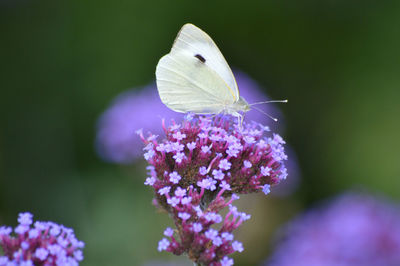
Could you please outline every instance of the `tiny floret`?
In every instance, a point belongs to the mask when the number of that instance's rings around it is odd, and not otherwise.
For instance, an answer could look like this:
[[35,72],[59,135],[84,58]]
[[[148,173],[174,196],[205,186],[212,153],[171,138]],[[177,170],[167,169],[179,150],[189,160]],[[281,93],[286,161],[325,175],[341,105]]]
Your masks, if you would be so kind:
[[158,246],[158,251],[160,252],[167,249],[169,247],[170,243],[166,238],[163,238],[163,239],[159,241]]
[[220,261],[221,265],[222,266],[230,266],[234,265],[234,261],[233,259],[226,256]]
[[35,255],[39,260],[44,261],[47,257],[49,253],[46,249],[42,248],[38,248],[35,253]]
[[221,237],[227,241],[232,241],[234,238],[233,234],[227,232],[223,232],[221,235]]
[[177,184],[178,184],[181,179],[181,176],[175,171],[169,174],[170,180],[172,183]]
[[197,233],[201,232],[203,228],[201,223],[193,223],[192,226],[193,231]]
[[178,217],[182,219],[183,220],[188,220],[189,219],[191,215],[190,214],[185,212],[182,212],[178,214]]
[[261,166],[260,169],[262,175],[265,176],[269,176],[269,174],[272,169],[266,166]]
[[251,168],[252,166],[251,162],[247,160],[246,159],[243,163],[245,168]]
[[229,170],[231,166],[231,163],[226,159],[222,159],[224,160],[221,160],[219,164],[219,168],[223,170]]
[[268,195],[270,192],[270,185],[269,184],[265,184],[262,188],[263,193],[266,195]]
[[168,227],[167,227],[164,232],[164,235],[170,237],[172,237],[173,233],[174,233],[172,228]]
[[209,230],[205,232],[205,236],[211,240],[212,240],[216,237],[218,236],[218,231],[214,229],[210,228],[212,229],[209,229]]
[[205,166],[201,166],[199,169],[199,174],[204,176],[207,175],[207,168]]
[[236,251],[241,252],[244,250],[243,245],[242,243],[238,241],[234,241],[232,244],[232,248]]
[[32,219],[33,215],[31,213],[27,212],[23,213],[20,213],[18,218],[18,222],[22,225],[28,225],[28,226],[32,224]]
[[175,196],[180,197],[180,198],[186,195],[186,190],[181,188],[182,187],[177,187],[175,191]]

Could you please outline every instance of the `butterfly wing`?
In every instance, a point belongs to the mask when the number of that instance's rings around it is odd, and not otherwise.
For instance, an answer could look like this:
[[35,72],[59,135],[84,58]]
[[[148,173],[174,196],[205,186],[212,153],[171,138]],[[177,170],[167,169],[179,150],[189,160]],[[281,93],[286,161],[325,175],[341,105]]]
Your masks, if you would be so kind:
[[156,74],[157,86],[161,100],[166,105],[171,109],[178,112],[192,112],[200,114],[219,113],[227,106],[231,105],[239,99],[239,94],[235,79],[229,67],[219,49],[208,35],[192,24],[187,24],[182,27],[174,43],[170,53],[161,58],[156,69]]

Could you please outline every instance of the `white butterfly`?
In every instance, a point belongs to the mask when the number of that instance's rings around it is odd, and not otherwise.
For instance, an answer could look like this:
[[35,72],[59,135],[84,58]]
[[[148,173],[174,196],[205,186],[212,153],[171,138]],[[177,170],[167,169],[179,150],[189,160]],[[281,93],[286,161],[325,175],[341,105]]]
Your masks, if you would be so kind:
[[203,31],[192,24],[185,24],[179,32],[175,40],[170,53],[162,57],[159,61],[156,68],[156,79],[158,91],[162,102],[169,108],[175,111],[184,113],[189,112],[197,114],[218,114],[220,113],[229,114],[237,117],[241,125],[243,116],[238,112],[246,112],[250,110],[250,106],[245,99],[240,96],[237,84],[234,76],[230,68],[222,54],[211,38]]

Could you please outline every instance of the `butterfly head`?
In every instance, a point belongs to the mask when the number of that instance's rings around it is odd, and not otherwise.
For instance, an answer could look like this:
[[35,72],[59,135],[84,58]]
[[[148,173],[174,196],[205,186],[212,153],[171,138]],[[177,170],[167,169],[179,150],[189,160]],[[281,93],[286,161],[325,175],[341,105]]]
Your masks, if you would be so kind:
[[250,110],[250,106],[244,98],[240,96],[238,100],[238,101],[235,102],[232,107],[233,107],[234,111],[239,112],[248,112]]

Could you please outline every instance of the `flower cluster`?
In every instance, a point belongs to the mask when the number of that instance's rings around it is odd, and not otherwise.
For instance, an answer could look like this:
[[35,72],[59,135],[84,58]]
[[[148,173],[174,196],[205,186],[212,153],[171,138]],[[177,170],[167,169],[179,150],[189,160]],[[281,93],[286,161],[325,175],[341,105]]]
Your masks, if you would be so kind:
[[33,225],[33,214],[27,213],[20,213],[18,220],[19,224],[14,230],[15,236],[12,235],[12,227],[0,226],[0,246],[2,247],[4,255],[0,257],[0,266],[11,265],[31,266],[36,265],[67,265],[69,266],[78,265],[83,258],[82,248],[84,247],[84,243],[76,239],[72,229],[57,224],[52,222],[44,222],[36,221]]
[[[148,163],[149,176],[146,180],[145,184],[153,187],[156,193],[154,204],[167,211],[173,218],[177,229],[176,234],[179,240],[174,237],[174,231],[168,227],[164,234],[171,239],[164,238],[159,244],[159,250],[166,250],[177,255],[185,253],[195,262],[201,265],[233,265],[233,260],[226,256],[236,251],[242,252],[243,248],[241,243],[233,239],[232,231],[251,216],[239,212],[231,203],[238,198],[237,194],[243,194],[262,191],[267,195],[270,191],[270,187],[286,177],[287,171],[283,163],[287,159],[283,147],[284,141],[279,135],[273,134],[269,138],[263,135],[270,129],[256,123],[244,123],[242,127],[232,122],[230,117],[218,116],[213,119],[201,116],[195,118],[188,114],[182,124],[174,124],[167,128],[163,120],[162,125],[166,135],[165,139],[158,141],[158,136],[150,134],[146,139],[140,130],[139,134],[146,145],[144,156]],[[229,212],[224,218],[219,214],[221,210],[229,205]],[[218,230],[212,226],[222,223]]]
[[372,266],[378,266],[382,265],[391,266],[400,265],[400,208],[366,195],[349,193],[340,197],[327,206],[322,206],[303,215],[290,224],[285,228],[283,240],[273,255],[265,265],[274,266],[289,266],[294,265],[303,266],[332,265],[351,266],[355,265]]

